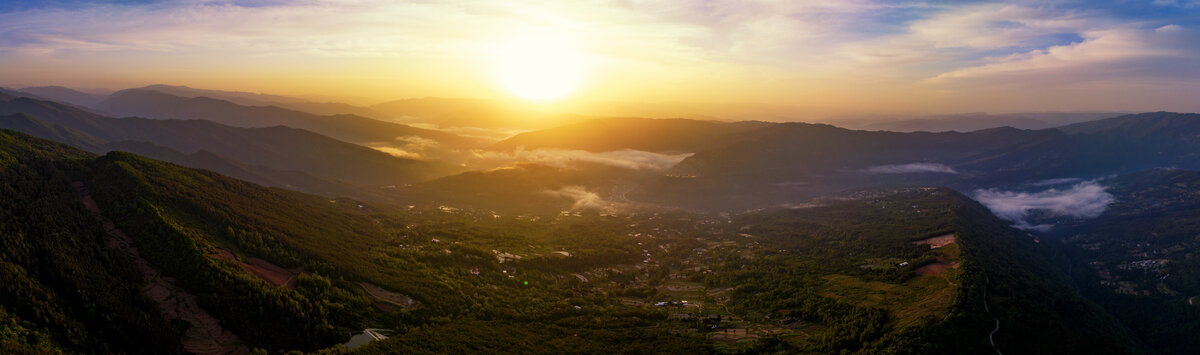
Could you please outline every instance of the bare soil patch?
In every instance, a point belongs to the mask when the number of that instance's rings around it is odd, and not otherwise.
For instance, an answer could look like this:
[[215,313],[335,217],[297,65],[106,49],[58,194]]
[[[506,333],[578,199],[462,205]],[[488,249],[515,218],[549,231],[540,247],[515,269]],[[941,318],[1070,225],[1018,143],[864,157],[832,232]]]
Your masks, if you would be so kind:
[[915,273],[922,276],[938,276],[953,268],[957,268],[960,266],[959,262],[946,260],[939,257],[937,262],[924,266],[915,270]]
[[250,258],[250,263],[244,263],[239,260],[228,249],[220,248],[215,256],[222,259],[233,261],[245,270],[274,285],[286,287],[290,289],[295,289],[296,285],[296,277],[306,271],[302,268],[284,269],[265,260],[257,258]]
[[410,297],[405,295],[389,291],[376,285],[365,282],[359,282],[359,284],[375,302],[375,306],[385,311],[394,310],[393,306],[403,309],[413,307],[418,303]]
[[756,339],[760,336],[756,334],[751,334],[747,332],[747,329],[743,328],[733,328],[729,329],[725,329],[712,332],[712,339],[720,341],[737,341],[747,339]]
[[918,241],[913,242],[913,244],[925,244],[929,245],[931,249],[935,249],[943,247],[950,244],[954,243],[955,239],[955,233],[950,233],[944,235],[933,237]]

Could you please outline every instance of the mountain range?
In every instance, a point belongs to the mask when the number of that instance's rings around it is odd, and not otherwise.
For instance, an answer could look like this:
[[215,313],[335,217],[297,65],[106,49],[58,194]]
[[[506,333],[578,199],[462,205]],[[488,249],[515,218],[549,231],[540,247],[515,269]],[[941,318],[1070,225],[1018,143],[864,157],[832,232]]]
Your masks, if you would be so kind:
[[[390,328],[394,337],[354,349],[365,353],[545,349],[549,352],[1018,353],[1186,353],[1195,348],[1200,308],[1196,191],[1200,184],[1200,114],[1161,112],[1113,115],[1095,113],[981,117],[980,126],[1006,122],[1026,128],[915,129],[966,124],[974,115],[895,124],[906,132],[854,129],[812,123],[535,115],[477,100],[413,99],[372,106],[313,102],[289,97],[152,85],[103,95],[54,87],[0,90],[0,256],[0,271],[7,281],[0,299],[0,352],[151,352],[352,351],[338,347],[360,329]],[[494,140],[455,135],[465,128],[492,130],[516,126],[537,129]],[[397,122],[421,121],[454,130],[419,128]],[[373,119],[403,112],[416,115],[389,121]]]
[[[368,353],[421,351],[451,352],[478,347],[590,352],[717,351],[704,334],[670,333],[671,327],[692,326],[661,308],[614,295],[638,291],[610,283],[686,285],[679,277],[651,280],[625,280],[640,270],[616,271],[643,252],[622,247],[646,232],[658,233],[657,241],[678,246],[695,245],[704,251],[661,254],[639,263],[651,273],[667,273],[672,263],[703,263],[711,275],[696,274],[704,283],[726,288],[704,296],[726,301],[725,318],[701,323],[701,327],[734,327],[767,314],[760,324],[784,333],[817,335],[746,343],[752,351],[817,352],[984,351],[1129,353],[1145,351],[1124,327],[1074,293],[1045,258],[1050,251],[991,215],[985,207],[951,190],[932,187],[864,190],[810,209],[773,209],[732,216],[714,231],[694,235],[684,226],[715,217],[691,214],[572,217],[544,221],[447,210],[406,211],[267,188],[118,151],[99,156],[12,131],[0,130],[0,189],[5,190],[0,225],[6,236],[0,264],[7,280],[0,310],[6,318],[0,346],[13,351],[142,351],[214,353],[327,349],[348,339],[351,330],[380,324],[400,329],[394,340],[373,343],[356,351]],[[923,309],[854,297],[863,280],[892,289],[882,300],[910,297],[928,298]],[[747,253],[748,259],[710,260],[705,251],[723,245]],[[917,242],[950,232],[951,246],[935,250]],[[861,267],[859,261],[911,259],[915,265]],[[921,270],[936,263],[955,265],[945,278]],[[528,259],[494,257],[487,247],[516,251]],[[530,255],[544,243],[567,254]],[[924,210],[878,208],[879,204],[924,206]],[[557,237],[555,231],[571,231],[573,237]],[[496,237],[513,231],[533,234]],[[680,297],[664,289],[660,297]],[[295,280],[274,279],[279,272]],[[904,312],[932,312],[929,317]]]
[[0,99],[0,126],[20,130],[46,138],[58,140],[94,152],[105,152],[119,148],[210,169],[274,186],[291,187],[313,192],[344,193],[360,196],[358,186],[380,187],[422,181],[438,174],[436,164],[397,157],[382,152],[299,129],[281,126],[254,128],[233,127],[202,120],[160,120],[140,118],[110,118],[54,102],[2,95]]
[[469,140],[447,133],[377,120],[350,114],[322,116],[275,106],[247,106],[203,96],[187,98],[148,89],[130,89],[114,93],[94,106],[98,110],[120,116],[132,116],[161,119],[207,120],[236,127],[258,128],[282,125],[307,130],[351,143],[362,144],[395,142],[398,138],[415,137],[430,139],[450,145],[470,144]]

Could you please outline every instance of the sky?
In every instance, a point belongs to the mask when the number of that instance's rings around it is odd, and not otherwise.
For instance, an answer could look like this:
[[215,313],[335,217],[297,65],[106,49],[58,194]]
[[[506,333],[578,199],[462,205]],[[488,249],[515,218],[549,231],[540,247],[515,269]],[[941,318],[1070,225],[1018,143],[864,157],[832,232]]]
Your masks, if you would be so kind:
[[580,76],[563,101],[644,103],[772,109],[785,115],[920,114],[967,112],[1090,111],[1200,111],[1200,0],[995,1],[662,1],[658,0],[550,1],[389,1],[379,0],[217,1],[195,0],[155,1],[0,1],[0,85],[12,87],[49,85],[115,89],[161,84],[281,94],[363,98],[362,103],[416,97],[456,97],[516,100],[513,90],[497,79],[496,58],[507,43],[545,34],[582,59]]

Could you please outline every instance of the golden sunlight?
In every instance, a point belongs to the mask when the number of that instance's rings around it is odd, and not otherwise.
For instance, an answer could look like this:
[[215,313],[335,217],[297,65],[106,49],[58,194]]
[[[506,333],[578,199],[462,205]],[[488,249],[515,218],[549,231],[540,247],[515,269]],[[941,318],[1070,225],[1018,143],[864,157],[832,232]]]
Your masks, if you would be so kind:
[[494,73],[499,85],[511,94],[528,100],[539,101],[551,101],[563,98],[577,89],[583,81],[586,68],[586,57],[563,38],[546,34],[532,34],[522,36],[501,44],[497,47],[493,57]]

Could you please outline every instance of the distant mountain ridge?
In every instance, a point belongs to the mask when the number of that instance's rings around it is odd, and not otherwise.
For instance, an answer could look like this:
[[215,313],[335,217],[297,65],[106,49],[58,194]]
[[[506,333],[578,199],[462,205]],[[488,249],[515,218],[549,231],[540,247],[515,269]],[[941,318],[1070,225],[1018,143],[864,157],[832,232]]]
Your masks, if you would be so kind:
[[[256,128],[233,127],[202,120],[156,120],[141,118],[111,118],[101,116],[58,103],[0,94],[0,126],[75,145],[83,149],[99,153],[117,149],[127,149],[201,168],[207,168],[267,185],[292,187],[311,192],[338,195],[355,194],[356,186],[389,186],[425,180],[438,174],[440,170],[437,164],[395,157],[376,150],[340,141],[304,130],[279,126]],[[218,159],[195,154],[217,154]]]
[[246,106],[227,101],[204,97],[186,98],[148,89],[129,89],[115,93],[96,105],[97,109],[117,115],[167,119],[207,120],[232,126],[254,128],[281,125],[308,130],[353,143],[362,144],[377,142],[395,142],[397,138],[415,136],[455,145],[470,145],[471,140],[441,131],[424,129],[347,114],[342,115],[322,116],[274,106]]
[[369,107],[381,115],[398,122],[432,124],[443,128],[466,127],[517,129],[545,129],[589,119],[582,115],[541,111],[516,107],[512,105],[490,100],[428,97],[394,100],[373,105]]
[[288,96],[235,91],[199,89],[186,86],[156,84],[134,89],[155,91],[185,98],[205,97],[227,101],[246,106],[273,106],[306,112],[318,115],[327,115],[350,114],[378,119],[379,113],[367,107],[335,102],[316,102],[301,98]]
[[1173,166],[1188,169],[1200,169],[1200,126],[1197,114],[1143,113],[1068,126],[1061,129],[1023,130],[1012,128],[997,128],[970,132],[908,133],[851,130],[824,125],[788,123],[763,128],[754,138],[731,142],[716,148],[698,152],[672,168],[663,182],[642,189],[648,199],[655,195],[676,196],[666,199],[686,204],[715,194],[697,194],[689,191],[710,191],[725,185],[733,190],[711,202],[718,207],[736,195],[742,206],[807,198],[853,187],[903,183],[937,184],[967,189],[1066,177],[1094,178],[1111,174],[1138,171],[1161,166]]
[[927,116],[912,118],[838,118],[828,120],[837,126],[859,130],[906,132],[932,132],[949,131],[968,132],[991,128],[1008,127],[1037,130],[1119,116],[1127,113],[1107,112],[1034,112],[1030,113],[1003,114],[995,115],[983,113],[970,113],[946,115]]
[[492,145],[489,149],[498,150],[510,150],[520,147],[528,149],[546,148],[573,149],[601,152],[628,149],[658,152],[692,152],[714,147],[734,139],[740,134],[776,125],[772,123],[753,121],[748,121],[728,123],[724,122],[683,119],[611,118],[599,118],[554,128],[523,133]]
[[84,107],[92,107],[96,104],[104,99],[106,95],[82,92],[82,91],[60,86],[44,86],[40,87],[31,87],[21,88],[19,91],[36,95],[40,97]]

